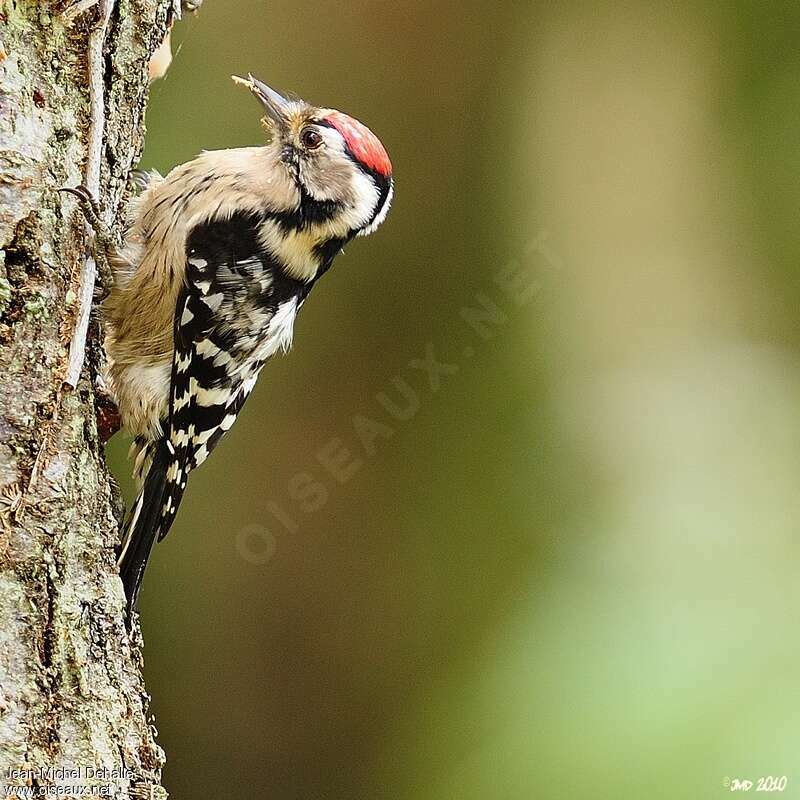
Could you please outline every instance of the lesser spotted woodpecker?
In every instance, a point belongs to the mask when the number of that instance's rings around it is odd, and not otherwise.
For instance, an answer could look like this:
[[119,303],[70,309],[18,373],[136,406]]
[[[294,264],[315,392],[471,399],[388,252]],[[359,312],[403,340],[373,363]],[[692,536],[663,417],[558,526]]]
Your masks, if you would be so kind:
[[[104,306],[109,386],[118,406],[122,425],[134,436],[131,454],[140,491],[127,520],[118,562],[130,612],[134,608],[151,548],[168,533],[186,487],[188,474],[203,462],[233,424],[268,358],[290,346],[295,317],[311,290],[349,240],[373,232],[386,217],[393,195],[392,167],[384,146],[367,127],[346,114],[282,95],[251,76],[244,82],[262,103],[269,140],[265,146],[206,152],[163,177],[153,174],[142,193],[130,203],[124,241],[116,248],[100,237],[115,281]],[[84,212],[99,231],[102,226],[83,191]]]

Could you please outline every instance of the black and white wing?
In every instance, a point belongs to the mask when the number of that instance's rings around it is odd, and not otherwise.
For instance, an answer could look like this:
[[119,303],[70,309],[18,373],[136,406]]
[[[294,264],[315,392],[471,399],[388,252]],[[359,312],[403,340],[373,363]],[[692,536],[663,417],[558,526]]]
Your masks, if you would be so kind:
[[164,438],[150,446],[152,461],[129,522],[129,534],[120,566],[131,608],[135,600],[153,541],[164,539],[173,521],[186,487],[188,474],[205,460],[232,425],[253,388],[263,364],[279,349],[289,349],[296,313],[309,287],[286,276],[261,247],[257,233],[258,219],[236,214],[231,220],[209,222],[195,228],[187,239],[185,281],[176,304],[174,319],[174,345],[168,418],[163,421]]
[[195,229],[187,244],[186,284],[176,307],[173,364],[169,421],[165,433],[174,452],[174,465],[167,479],[175,484],[164,500],[162,529],[158,538],[163,538],[174,516],[190,471],[203,463],[222,437],[232,426],[255,384],[263,364],[279,349],[289,349],[294,320],[302,292],[302,286],[277,270],[268,255],[260,248],[255,231],[256,221],[235,220],[210,223]]

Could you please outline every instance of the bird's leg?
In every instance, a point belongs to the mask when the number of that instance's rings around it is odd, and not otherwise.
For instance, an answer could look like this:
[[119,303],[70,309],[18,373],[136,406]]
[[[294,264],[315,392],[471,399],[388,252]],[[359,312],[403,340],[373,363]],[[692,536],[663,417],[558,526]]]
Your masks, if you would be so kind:
[[119,248],[119,242],[103,219],[103,208],[84,185],[73,188],[63,187],[59,191],[71,194],[78,199],[82,213],[94,232],[94,241],[93,252],[98,272],[99,282],[105,296],[109,293],[114,281],[113,272],[110,265],[109,255]]

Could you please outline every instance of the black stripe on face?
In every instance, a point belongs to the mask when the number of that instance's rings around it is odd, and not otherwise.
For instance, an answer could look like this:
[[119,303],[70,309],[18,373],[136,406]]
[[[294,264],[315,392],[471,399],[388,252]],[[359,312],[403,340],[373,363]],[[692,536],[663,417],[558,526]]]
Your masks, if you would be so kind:
[[343,208],[343,204],[335,200],[317,200],[310,195],[302,184],[300,185],[301,199],[299,210],[299,214],[300,222],[304,227],[313,224],[324,223],[329,221],[339,214]]
[[267,212],[266,216],[276,221],[286,231],[302,230],[312,225],[325,223],[335,218],[343,209],[343,203],[332,199],[318,200],[309,193],[295,169],[294,174],[295,181],[300,193],[300,201],[297,208],[289,211]]

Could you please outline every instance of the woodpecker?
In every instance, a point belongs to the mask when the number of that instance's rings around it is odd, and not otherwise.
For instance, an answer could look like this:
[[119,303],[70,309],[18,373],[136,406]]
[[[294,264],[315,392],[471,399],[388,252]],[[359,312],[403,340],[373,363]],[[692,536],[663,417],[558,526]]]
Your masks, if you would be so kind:
[[337,110],[317,107],[277,91],[252,76],[233,79],[249,88],[262,104],[268,137],[266,145],[206,152],[163,177],[151,173],[142,192],[131,201],[123,241],[114,245],[98,214],[98,206],[83,187],[73,190],[97,233],[98,258],[108,259],[114,283],[103,305],[108,363],[106,380],[119,409],[121,423],[133,436],[131,451],[139,493],[128,516],[118,557],[130,621],[151,549],[170,530],[186,487],[189,473],[202,464],[237,418],[263,367],[274,354],[290,348],[296,315],[314,286],[349,240],[372,233],[385,219],[393,197],[393,172],[386,150],[374,133],[359,121]]

